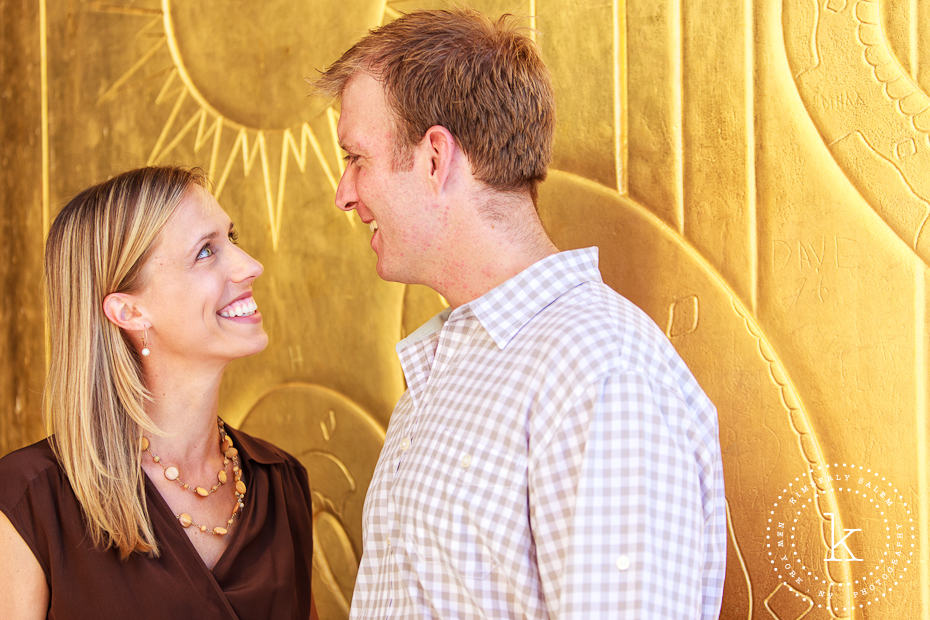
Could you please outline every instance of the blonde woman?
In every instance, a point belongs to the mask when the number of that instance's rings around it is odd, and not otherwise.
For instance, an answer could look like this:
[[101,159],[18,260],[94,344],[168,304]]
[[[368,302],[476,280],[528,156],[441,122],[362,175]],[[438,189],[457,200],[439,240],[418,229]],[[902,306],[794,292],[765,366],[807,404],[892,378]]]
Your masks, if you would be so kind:
[[60,212],[49,233],[45,256],[52,352],[44,406],[51,437],[0,459],[0,619],[13,620],[39,618],[90,618],[307,619],[311,613],[310,583],[312,536],[309,487],[305,470],[293,457],[265,442],[230,428],[218,418],[218,390],[225,367],[232,360],[262,351],[269,342],[251,289],[263,266],[237,246],[235,229],[198,172],[175,168],[145,168],[125,173],[80,193]]

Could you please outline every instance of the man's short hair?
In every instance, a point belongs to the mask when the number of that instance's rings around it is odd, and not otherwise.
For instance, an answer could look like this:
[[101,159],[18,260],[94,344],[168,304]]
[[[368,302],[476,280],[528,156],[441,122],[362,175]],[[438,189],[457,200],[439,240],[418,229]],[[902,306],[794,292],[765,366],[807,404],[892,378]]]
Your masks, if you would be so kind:
[[475,178],[500,191],[529,191],[535,202],[537,184],[545,178],[550,159],[554,124],[554,98],[550,77],[534,42],[527,36],[514,17],[506,14],[495,22],[471,9],[415,11],[370,32],[333,63],[314,84],[317,91],[340,98],[348,81],[358,72],[367,72],[382,84],[388,105],[394,116],[395,163],[400,167],[409,166],[411,149],[432,125],[440,125],[449,130],[467,156]]

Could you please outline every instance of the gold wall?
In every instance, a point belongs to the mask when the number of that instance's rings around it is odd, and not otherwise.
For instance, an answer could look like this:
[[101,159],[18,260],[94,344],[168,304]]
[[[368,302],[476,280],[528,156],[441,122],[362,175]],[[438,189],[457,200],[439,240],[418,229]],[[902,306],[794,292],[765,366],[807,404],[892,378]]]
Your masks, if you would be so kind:
[[[728,570],[722,618],[930,618],[930,492],[928,488],[928,267],[930,244],[930,2],[913,0],[482,0],[469,3],[483,11],[528,14],[556,83],[559,118],[554,167],[540,194],[545,226],[562,248],[598,244],[606,281],[645,309],[667,333],[718,407],[730,517]],[[242,241],[267,267],[255,290],[272,340],[267,351],[229,368],[221,409],[227,421],[275,441],[299,456],[311,472],[317,542],[315,589],[323,618],[345,617],[360,549],[360,509],[392,407],[404,387],[393,344],[441,306],[432,291],[378,281],[365,227],[332,206],[342,160],[333,135],[338,112],[308,94],[302,78],[328,63],[367,29],[416,8],[445,2],[340,0],[237,2],[1,0],[0,85],[2,216],[0,279],[8,299],[0,307],[0,455],[41,437],[40,404],[45,354],[40,262],[44,234],[57,209],[78,189],[124,169],[148,163],[200,164],[216,179],[218,198],[242,230]]]

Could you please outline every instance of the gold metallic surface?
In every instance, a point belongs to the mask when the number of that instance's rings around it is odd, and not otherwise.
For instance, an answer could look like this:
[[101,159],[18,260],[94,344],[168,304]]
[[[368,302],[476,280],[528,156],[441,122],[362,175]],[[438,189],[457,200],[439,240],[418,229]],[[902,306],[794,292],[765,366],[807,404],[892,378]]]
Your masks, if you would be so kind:
[[29,9],[21,12],[16,3],[0,0],[0,30],[0,73],[3,85],[0,89],[0,207],[0,286],[10,301],[0,306],[0,420],[0,454],[34,441],[43,435],[43,422],[39,414],[45,371],[45,343],[44,296],[41,286],[43,249],[45,232],[42,207],[42,110],[40,105],[41,77],[41,58],[40,15],[37,6],[30,4]]
[[[540,215],[559,246],[599,245],[606,281],[646,310],[671,339],[718,407],[729,511],[729,551],[723,618],[930,618],[930,493],[927,298],[930,249],[930,4],[919,0],[485,0],[468,3],[492,15],[506,11],[527,15],[554,76],[559,116],[553,171],[541,190]],[[242,243],[266,265],[255,291],[272,341],[265,353],[230,366],[223,392],[222,413],[229,422],[274,441],[300,458],[311,474],[316,542],[314,586],[321,618],[345,618],[360,550],[360,509],[392,406],[404,388],[393,345],[443,305],[432,291],[379,281],[367,229],[332,206],[342,162],[333,134],[339,110],[307,94],[302,78],[334,59],[365,30],[415,8],[448,6],[447,1],[179,2],[151,0],[0,2],[3,11],[0,101],[4,239],[0,279],[8,295],[0,333],[0,455],[41,436],[39,413],[44,343],[40,265],[43,235],[53,214],[72,193],[115,172],[146,163],[199,164],[212,175],[219,200],[240,227]]]

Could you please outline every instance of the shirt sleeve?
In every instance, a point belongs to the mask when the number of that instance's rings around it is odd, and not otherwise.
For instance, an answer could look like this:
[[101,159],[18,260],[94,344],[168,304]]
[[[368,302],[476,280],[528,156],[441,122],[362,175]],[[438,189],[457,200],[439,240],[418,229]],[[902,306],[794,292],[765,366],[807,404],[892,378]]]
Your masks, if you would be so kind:
[[[568,407],[551,436],[530,454],[529,489],[530,512],[543,595],[552,618],[688,618],[715,617],[720,603],[705,600],[708,541],[719,548],[719,540],[707,541],[708,525],[715,527],[714,497],[723,497],[722,480],[719,470],[719,447],[702,447],[700,440],[708,435],[694,430],[694,417],[678,394],[634,372],[606,375],[582,390],[579,399]],[[722,572],[726,540],[716,571]],[[711,434],[716,443],[716,425]]]

